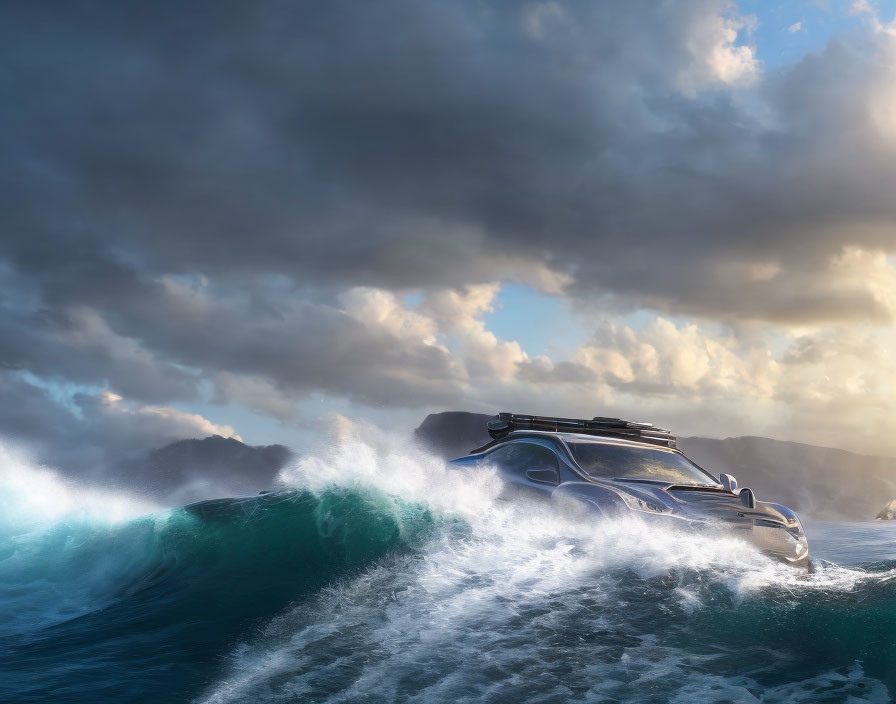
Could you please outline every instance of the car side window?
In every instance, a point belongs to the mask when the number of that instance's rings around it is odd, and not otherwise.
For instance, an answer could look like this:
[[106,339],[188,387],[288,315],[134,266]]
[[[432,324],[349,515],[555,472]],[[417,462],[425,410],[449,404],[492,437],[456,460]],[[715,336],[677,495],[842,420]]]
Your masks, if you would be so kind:
[[506,445],[489,453],[485,458],[488,463],[496,465],[503,469],[509,467],[515,449],[515,445]]
[[552,469],[556,471],[559,469],[558,461],[555,453],[545,446],[528,442],[515,442],[498,449],[487,455],[487,461],[498,465],[502,470],[525,476],[528,470],[539,469]]

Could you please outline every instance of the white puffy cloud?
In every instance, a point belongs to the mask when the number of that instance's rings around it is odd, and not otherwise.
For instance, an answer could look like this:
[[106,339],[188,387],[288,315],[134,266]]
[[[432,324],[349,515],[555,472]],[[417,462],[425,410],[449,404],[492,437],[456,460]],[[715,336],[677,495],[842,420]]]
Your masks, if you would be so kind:
[[716,83],[731,85],[744,85],[754,82],[759,77],[761,66],[755,56],[754,47],[748,44],[739,42],[739,34],[750,32],[755,24],[755,19],[733,14],[733,5],[728,12],[718,13],[708,12],[699,17],[695,17],[689,26],[684,45],[692,56],[692,62],[681,71],[678,77],[679,87],[687,94],[693,97],[700,89],[711,87]]
[[734,338],[706,335],[693,323],[678,327],[669,320],[657,317],[639,331],[608,322],[598,331],[593,340],[580,348],[573,359],[596,372],[605,383],[635,393],[673,395],[681,399],[706,397],[720,394],[744,397],[769,397],[772,393],[778,372],[775,362],[738,343]]
[[198,414],[181,411],[169,406],[155,406],[128,403],[119,395],[109,391],[103,391],[99,396],[95,409],[102,418],[105,432],[128,436],[134,445],[150,448],[157,444],[185,438],[198,438],[214,435],[242,440],[232,426],[215,424]]
[[433,320],[410,309],[401,303],[396,295],[385,290],[366,287],[352,289],[342,295],[340,299],[347,313],[366,327],[383,330],[402,340],[412,340],[418,343],[431,346],[436,344],[437,325]]
[[517,365],[527,360],[527,355],[516,341],[501,340],[487,329],[482,315],[492,311],[491,303],[500,288],[497,282],[467,287],[461,290],[446,290],[434,292],[421,303],[420,309],[431,317],[449,337],[455,340],[459,355],[462,359],[469,379],[478,381],[484,379],[507,381],[515,377]]

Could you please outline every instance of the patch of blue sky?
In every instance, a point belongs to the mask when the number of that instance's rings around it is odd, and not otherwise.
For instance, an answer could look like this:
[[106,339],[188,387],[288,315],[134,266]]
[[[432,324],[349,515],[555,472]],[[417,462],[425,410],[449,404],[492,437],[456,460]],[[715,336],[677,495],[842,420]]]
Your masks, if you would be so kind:
[[[855,0],[804,0],[783,3],[772,0],[741,0],[738,5],[742,14],[755,16],[756,24],[750,31],[750,39],[756,49],[756,56],[768,70],[795,63],[808,53],[821,50],[833,36],[869,20],[869,15],[851,11]],[[890,22],[896,13],[896,0],[869,0],[868,4],[881,22]]]
[[418,292],[405,294],[403,298],[403,302],[406,307],[411,309],[415,308],[423,302],[424,298],[422,294]]
[[659,318],[670,322],[679,330],[695,323],[702,334],[715,338],[724,338],[733,335],[730,326],[713,321],[643,309],[620,313],[609,307],[579,314],[565,299],[546,296],[526,286],[509,285],[502,288],[494,302],[493,311],[485,316],[486,328],[502,340],[516,340],[528,355],[546,354],[555,361],[569,358],[576,349],[589,341],[602,321],[606,320],[620,329],[627,327],[638,333]]
[[566,357],[588,339],[590,331],[584,326],[580,317],[575,315],[564,298],[548,296],[524,285],[508,284],[501,288],[492,303],[493,310],[484,316],[485,326],[501,340],[516,340],[529,356],[544,354],[556,359]]

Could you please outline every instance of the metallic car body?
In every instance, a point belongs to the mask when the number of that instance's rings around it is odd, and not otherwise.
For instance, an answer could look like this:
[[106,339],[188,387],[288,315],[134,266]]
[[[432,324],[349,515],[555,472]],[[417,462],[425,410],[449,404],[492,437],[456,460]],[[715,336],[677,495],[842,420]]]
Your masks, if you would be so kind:
[[[676,485],[665,481],[597,477],[590,475],[579,466],[570,447],[570,442],[585,441],[637,448],[656,449],[656,445],[632,440],[589,434],[524,430],[516,430],[491,443],[451,462],[456,465],[495,466],[505,485],[507,494],[521,494],[553,500],[570,499],[581,503],[590,511],[611,516],[630,511],[651,520],[679,520],[690,526],[719,530],[746,539],[771,556],[798,566],[809,566],[808,542],[799,519],[791,509],[778,504],[758,501],[750,489],[738,489],[732,477],[723,474],[720,481],[691,461],[707,477],[707,486]],[[556,466],[509,467],[496,460],[498,451],[513,444],[537,445],[553,453],[557,461]],[[663,451],[684,454],[677,449],[671,448]]]

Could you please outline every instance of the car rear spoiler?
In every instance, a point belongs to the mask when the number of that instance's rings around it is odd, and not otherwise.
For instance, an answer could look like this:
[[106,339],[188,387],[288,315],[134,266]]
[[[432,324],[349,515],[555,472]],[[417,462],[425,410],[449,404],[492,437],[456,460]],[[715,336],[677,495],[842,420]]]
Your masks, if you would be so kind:
[[513,431],[522,430],[575,433],[631,440],[671,448],[677,448],[676,438],[667,430],[659,428],[650,423],[634,422],[616,418],[596,417],[590,420],[563,418],[505,413],[500,413],[487,421],[489,435],[496,441],[501,440]]

